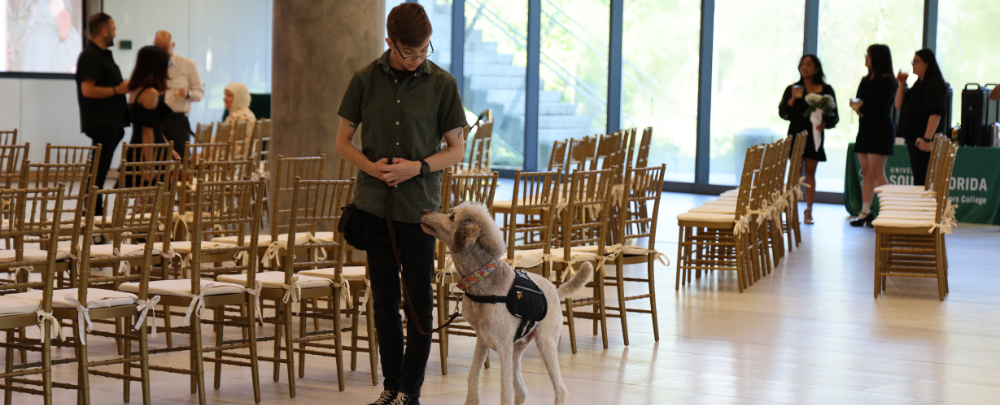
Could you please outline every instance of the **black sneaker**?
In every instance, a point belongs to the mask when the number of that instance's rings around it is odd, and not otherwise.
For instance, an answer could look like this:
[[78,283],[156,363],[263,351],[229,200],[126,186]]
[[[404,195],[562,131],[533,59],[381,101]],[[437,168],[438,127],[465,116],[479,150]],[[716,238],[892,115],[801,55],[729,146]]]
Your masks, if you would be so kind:
[[393,401],[397,396],[397,392],[393,391],[385,390],[376,401],[368,405],[388,405],[393,402]]
[[405,393],[399,392],[393,401],[388,405],[419,405],[419,398]]

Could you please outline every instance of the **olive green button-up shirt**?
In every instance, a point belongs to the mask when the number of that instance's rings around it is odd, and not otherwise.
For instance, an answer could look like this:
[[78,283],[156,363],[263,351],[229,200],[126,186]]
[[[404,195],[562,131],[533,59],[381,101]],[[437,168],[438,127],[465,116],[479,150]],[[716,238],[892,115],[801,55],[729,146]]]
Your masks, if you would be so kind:
[[[413,74],[400,82],[390,69],[387,50],[381,57],[355,72],[342,101],[338,115],[354,123],[364,123],[361,139],[363,154],[372,162],[391,157],[415,161],[429,157],[439,151],[444,133],[468,125],[455,78],[432,62],[425,60]],[[439,211],[441,206],[440,198],[443,173],[439,171],[425,176],[418,176],[397,185],[394,191],[393,220],[408,223],[420,223],[421,210]],[[359,209],[384,218],[387,184],[361,171],[358,178],[353,201]]]

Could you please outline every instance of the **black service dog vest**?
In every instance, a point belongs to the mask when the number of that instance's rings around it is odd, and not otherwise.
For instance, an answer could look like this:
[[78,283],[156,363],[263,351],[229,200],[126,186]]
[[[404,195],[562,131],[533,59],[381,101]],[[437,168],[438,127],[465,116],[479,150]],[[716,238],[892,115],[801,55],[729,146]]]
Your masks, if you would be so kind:
[[514,269],[515,278],[514,282],[506,296],[483,296],[465,293],[473,302],[491,304],[505,303],[508,310],[513,316],[522,319],[513,341],[518,341],[528,334],[547,314],[547,301],[543,293],[534,281],[533,282],[524,270]]

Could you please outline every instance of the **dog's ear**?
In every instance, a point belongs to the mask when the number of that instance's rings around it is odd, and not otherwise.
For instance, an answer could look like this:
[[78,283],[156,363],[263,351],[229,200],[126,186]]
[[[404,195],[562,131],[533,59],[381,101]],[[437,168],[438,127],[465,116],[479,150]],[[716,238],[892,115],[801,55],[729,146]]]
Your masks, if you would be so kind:
[[454,236],[454,243],[453,250],[460,251],[469,248],[476,242],[479,237],[481,230],[479,225],[472,221],[464,221],[456,230]]

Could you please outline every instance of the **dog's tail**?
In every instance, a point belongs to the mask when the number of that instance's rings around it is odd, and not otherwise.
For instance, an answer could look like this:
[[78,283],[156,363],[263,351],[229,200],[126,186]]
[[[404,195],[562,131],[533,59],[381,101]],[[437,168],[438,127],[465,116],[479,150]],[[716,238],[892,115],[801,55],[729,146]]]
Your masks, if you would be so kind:
[[585,262],[572,278],[561,285],[558,289],[558,296],[561,301],[568,297],[572,296],[582,289],[591,279],[593,275],[593,267],[589,262]]

